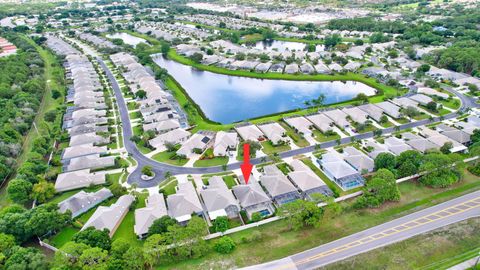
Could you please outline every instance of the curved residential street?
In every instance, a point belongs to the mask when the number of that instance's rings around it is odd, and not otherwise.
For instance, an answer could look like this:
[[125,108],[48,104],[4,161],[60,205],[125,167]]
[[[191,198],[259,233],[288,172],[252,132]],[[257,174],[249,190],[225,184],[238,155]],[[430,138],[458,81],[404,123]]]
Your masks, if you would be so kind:
[[418,235],[454,223],[467,219],[480,216],[480,190],[466,195],[414,213],[371,228],[326,244],[317,247],[276,261],[244,268],[244,270],[267,270],[273,269],[277,270],[316,269],[322,266],[350,257]]
[[[147,157],[139,151],[135,143],[130,140],[133,135],[128,109],[117,81],[114,75],[106,65],[102,59],[98,57],[97,59],[110,81],[115,93],[122,124],[124,145],[127,151],[137,162],[139,166],[128,176],[128,183],[132,184],[134,183],[140,188],[146,188],[156,186],[164,179],[165,173],[169,172],[171,175],[188,174],[206,174],[224,172],[222,166],[206,167],[182,167],[159,162]],[[385,134],[392,133],[395,129],[402,130],[416,127],[439,121],[443,119],[451,119],[457,116],[457,112],[453,112],[444,116],[431,119],[426,119],[408,123],[395,127],[386,128],[381,131]],[[329,141],[302,148],[286,151],[279,154],[280,158],[285,158],[312,152],[318,149],[329,148],[337,145],[337,141]],[[472,99],[452,89],[446,89],[460,98],[462,104],[459,111],[469,108],[479,107],[479,105]],[[352,139],[359,140],[375,137],[372,131],[353,136],[341,139],[341,144],[350,143]],[[147,181],[141,179],[141,169],[145,166],[151,166],[156,174],[154,178]],[[235,170],[240,168],[241,162],[227,164],[227,170]],[[253,165],[263,163],[262,158],[255,158],[250,160]]]

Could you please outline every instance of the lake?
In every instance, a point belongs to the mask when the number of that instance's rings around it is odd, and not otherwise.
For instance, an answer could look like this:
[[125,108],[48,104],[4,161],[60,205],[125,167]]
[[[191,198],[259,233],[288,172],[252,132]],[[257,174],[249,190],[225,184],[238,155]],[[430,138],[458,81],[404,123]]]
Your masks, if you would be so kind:
[[360,92],[370,96],[376,93],[375,89],[362,83],[351,81],[346,82],[308,81],[268,80],[225,75],[199,70],[159,56],[153,59],[160,67],[167,69],[169,74],[180,84],[210,120],[224,124],[236,122],[262,116],[306,107],[304,103],[316,98],[321,94],[326,95],[325,104],[337,103],[355,98]]
[[[307,45],[306,43],[296,42],[287,41],[273,40],[268,40],[266,41],[260,41],[251,46],[248,47],[250,47],[267,51],[276,51],[280,52],[289,51],[303,51]],[[316,45],[316,51],[321,51],[325,50],[323,45]]]
[[127,33],[122,32],[120,33],[109,34],[108,33],[107,38],[114,39],[122,39],[124,43],[130,45],[134,47],[139,44],[141,43],[145,43],[148,44],[146,40],[129,34]]

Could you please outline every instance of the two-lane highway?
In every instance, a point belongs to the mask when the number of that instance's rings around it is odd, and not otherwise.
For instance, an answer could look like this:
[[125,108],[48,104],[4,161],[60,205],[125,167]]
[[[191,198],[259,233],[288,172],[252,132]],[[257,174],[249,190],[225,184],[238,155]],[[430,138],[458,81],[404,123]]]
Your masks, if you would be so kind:
[[384,246],[454,223],[474,217],[480,217],[480,191],[471,193],[437,205],[388,222],[340,239],[317,247],[288,257],[283,259],[259,265],[244,268],[244,270],[299,270],[315,269],[328,264]]

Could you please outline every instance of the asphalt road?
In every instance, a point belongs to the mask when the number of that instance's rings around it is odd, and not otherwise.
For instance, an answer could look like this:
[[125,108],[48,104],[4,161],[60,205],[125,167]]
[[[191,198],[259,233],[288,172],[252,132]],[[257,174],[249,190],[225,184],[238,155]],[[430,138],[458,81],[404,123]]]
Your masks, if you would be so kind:
[[[104,69],[114,91],[117,102],[122,124],[123,132],[124,145],[128,153],[137,161],[138,165],[136,169],[128,176],[128,183],[132,184],[134,183],[140,188],[144,188],[156,186],[165,179],[165,175],[168,171],[171,175],[186,174],[206,174],[224,172],[222,166],[206,167],[199,168],[195,167],[182,167],[159,162],[151,159],[140,152],[135,143],[130,140],[133,134],[127,106],[122,95],[121,90],[115,77],[101,58],[96,58],[100,65]],[[407,123],[400,126],[387,128],[381,131],[385,134],[396,131],[396,129],[401,130],[412,128],[447,119],[455,118],[458,113],[451,113],[442,117],[436,117],[433,119],[426,119],[414,122]],[[330,141],[306,147],[287,151],[279,154],[280,158],[285,158],[312,152],[316,150],[336,146],[337,141]],[[452,89],[446,89],[460,98],[462,102],[461,111],[467,108],[480,107],[472,99],[459,93]],[[358,140],[370,138],[374,137],[373,131],[341,139],[341,144],[351,143],[352,139]],[[141,169],[145,166],[151,166],[155,173],[155,177],[148,181],[141,179]],[[239,169],[241,162],[238,162],[227,165],[227,171]],[[262,158],[255,158],[250,160],[254,166],[263,162]]]
[[245,270],[297,270],[316,269],[322,266],[384,246],[454,223],[467,219],[480,216],[480,190],[443,203],[368,229],[360,232],[297,254],[275,261],[264,264],[243,268]]

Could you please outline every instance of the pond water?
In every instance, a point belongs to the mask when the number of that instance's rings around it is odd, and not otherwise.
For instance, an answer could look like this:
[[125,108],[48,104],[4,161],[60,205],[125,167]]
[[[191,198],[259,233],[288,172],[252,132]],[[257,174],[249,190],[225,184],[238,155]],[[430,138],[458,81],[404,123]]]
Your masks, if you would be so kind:
[[168,70],[169,74],[181,85],[209,119],[223,124],[236,122],[262,116],[306,107],[304,103],[317,98],[321,94],[326,95],[325,104],[330,104],[348,100],[356,97],[360,92],[370,96],[376,93],[375,89],[362,83],[350,81],[346,82],[295,81],[258,79],[219,74],[198,70],[189,66],[170,60],[165,59],[161,56],[157,56],[153,59],[158,65]]
[[120,33],[109,34],[108,33],[107,38],[114,39],[122,39],[124,43],[130,45],[134,47],[139,44],[141,43],[145,43],[148,44],[146,40],[129,34],[127,33],[122,32]]
[[[268,40],[266,41],[259,41],[250,47],[255,48],[267,51],[276,51],[280,52],[289,51],[304,51],[307,45],[306,43],[296,42],[287,41],[273,40]],[[321,45],[316,45],[316,51],[323,51],[325,46]]]

